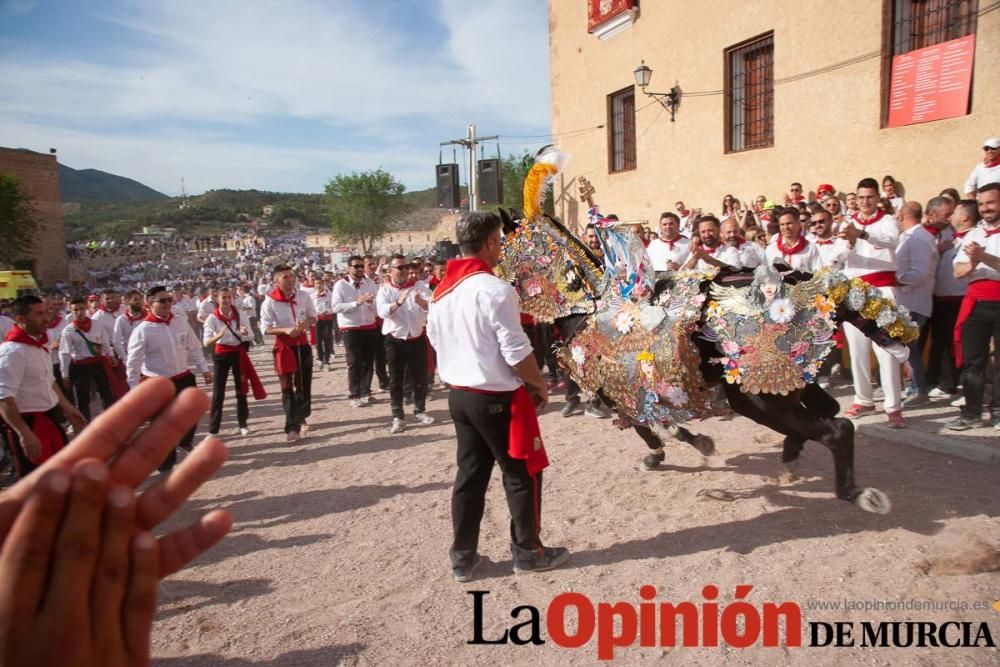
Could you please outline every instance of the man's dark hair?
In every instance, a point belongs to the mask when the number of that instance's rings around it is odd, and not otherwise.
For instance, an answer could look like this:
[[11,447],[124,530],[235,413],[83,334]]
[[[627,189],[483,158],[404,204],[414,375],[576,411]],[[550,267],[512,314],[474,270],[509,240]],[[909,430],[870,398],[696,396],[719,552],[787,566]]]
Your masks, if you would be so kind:
[[78,304],[83,304],[85,305],[89,302],[83,297],[75,297],[69,301],[69,306],[77,305]]
[[800,209],[795,206],[789,206],[787,207],[781,207],[776,210],[773,219],[776,221],[780,221],[781,217],[788,215],[792,215],[798,221],[800,214]]
[[456,226],[456,237],[461,252],[465,255],[471,255],[481,251],[486,241],[502,227],[502,221],[497,213],[482,211],[476,211],[463,214]]
[[284,264],[280,264],[273,267],[272,272],[272,278],[278,274],[278,273],[282,273],[288,271],[292,271],[292,267],[288,265]]
[[859,181],[856,188],[856,191],[862,189],[874,189],[877,193],[880,188],[878,181],[873,178],[867,177],[869,178],[864,178]]
[[391,261],[401,260],[406,261],[406,257],[403,255],[398,253],[394,253],[396,254],[391,255],[390,260]]
[[721,225],[721,224],[718,218],[710,214],[706,214],[699,217],[698,222],[699,228],[702,223],[707,222],[711,223],[718,229]]
[[375,256],[372,254],[367,254],[362,257],[363,260],[367,262],[369,260],[375,260]]
[[974,225],[978,224],[981,219],[979,212],[977,201],[972,199],[962,199],[956,204],[956,208],[962,208]]
[[680,224],[680,217],[675,213],[668,211],[661,213],[659,219],[662,221],[663,218],[669,218],[673,219],[675,223]]
[[977,194],[982,194],[986,192],[995,191],[1000,191],[1000,182],[992,182],[984,185],[978,188]]
[[821,207],[818,207],[812,211],[812,215],[821,215],[825,217],[827,221],[832,223],[833,219],[831,213],[827,210]]
[[803,188],[802,184],[798,182],[793,182],[789,185],[794,186],[798,186],[800,190],[801,189]]
[[435,259],[433,263],[435,267],[438,266],[446,266],[447,264],[447,260],[443,259]]
[[160,292],[168,291],[166,287],[162,285],[157,285],[150,288],[146,291],[146,296],[148,299],[153,297],[156,294]]
[[362,256],[358,255],[352,255],[348,257],[347,261],[348,267],[356,261],[360,261],[364,262]]
[[596,233],[596,225],[593,223],[588,223],[585,227],[584,231],[594,230]]
[[111,288],[104,288],[106,289],[102,290],[101,294],[106,296],[109,295],[117,294],[119,293],[117,289]]
[[25,317],[30,313],[31,306],[44,303],[42,299],[33,295],[25,295],[15,299],[11,305],[11,314],[15,317],[19,315]]
[[962,199],[956,188],[946,188],[939,193],[940,196],[946,196],[950,198],[957,203]]
[[605,219],[615,221],[619,221],[619,216],[618,218],[617,214],[612,213],[605,216],[604,215]]

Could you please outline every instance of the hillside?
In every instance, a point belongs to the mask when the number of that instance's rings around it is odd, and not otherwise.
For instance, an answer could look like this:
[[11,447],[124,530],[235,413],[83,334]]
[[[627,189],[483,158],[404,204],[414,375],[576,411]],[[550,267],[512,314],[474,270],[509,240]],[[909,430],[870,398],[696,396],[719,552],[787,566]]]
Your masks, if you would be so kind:
[[77,170],[59,163],[60,194],[63,202],[147,202],[168,200],[168,196],[131,179],[94,169]]

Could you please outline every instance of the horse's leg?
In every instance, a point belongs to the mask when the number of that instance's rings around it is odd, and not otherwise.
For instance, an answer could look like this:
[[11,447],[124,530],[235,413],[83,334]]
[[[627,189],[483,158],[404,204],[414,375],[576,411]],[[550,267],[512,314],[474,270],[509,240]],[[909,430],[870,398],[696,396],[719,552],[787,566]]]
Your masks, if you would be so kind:
[[642,424],[634,424],[633,427],[636,432],[649,448],[650,452],[643,458],[640,464],[641,471],[653,471],[658,469],[660,464],[665,460],[665,455],[662,441],[653,431],[650,427]]
[[697,434],[692,432],[686,428],[674,425],[670,425],[665,428],[672,437],[681,442],[688,444],[692,446],[705,456],[709,456],[715,453],[715,447],[714,440],[709,436],[702,434]]
[[[818,385],[810,383],[801,391],[799,398],[800,402],[815,419],[827,419],[835,417],[839,411],[840,407],[836,399]],[[794,479],[799,457],[805,442],[803,437],[788,435],[784,440],[781,460],[785,467],[784,480],[790,481]]]

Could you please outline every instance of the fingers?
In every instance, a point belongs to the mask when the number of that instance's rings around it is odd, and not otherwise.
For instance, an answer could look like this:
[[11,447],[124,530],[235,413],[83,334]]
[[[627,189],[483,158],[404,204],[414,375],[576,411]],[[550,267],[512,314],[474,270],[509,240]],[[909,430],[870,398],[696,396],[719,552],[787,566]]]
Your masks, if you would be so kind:
[[91,626],[100,646],[107,650],[118,649],[121,643],[122,606],[129,580],[130,544],[134,527],[135,502],[133,489],[123,485],[113,485],[107,493],[102,526],[102,536],[98,563],[91,595]]
[[100,549],[101,523],[107,491],[109,472],[105,464],[92,458],[81,462],[74,468],[69,495],[69,502],[56,542],[47,596],[41,607],[55,614],[58,622],[74,623],[82,627],[89,627],[88,612],[92,580]]
[[202,517],[194,524],[159,539],[159,578],[162,579],[180,570],[192,560],[213,546],[227,534],[232,527],[233,517],[227,510],[216,510]]
[[167,476],[157,482],[143,493],[138,501],[137,522],[141,529],[151,529],[172,514],[206,481],[219,469],[228,456],[228,450],[219,438],[210,436],[201,443]]
[[53,547],[65,507],[71,479],[64,471],[52,470],[41,476],[19,514],[0,553],[0,600],[9,601],[10,607],[0,608],[0,621],[4,626],[28,622],[39,607],[41,602]]
[[[186,389],[156,415],[149,427],[124,451],[112,465],[112,474],[116,482],[135,487],[160,465],[185,434],[193,428],[209,406],[209,399],[205,393],[196,389]],[[141,383],[141,387],[148,383]]]
[[123,624],[125,650],[129,658],[128,665],[149,665],[150,641],[156,605],[156,593],[158,581],[159,561],[155,538],[149,532],[139,532],[131,541],[131,566],[127,591],[119,622]]

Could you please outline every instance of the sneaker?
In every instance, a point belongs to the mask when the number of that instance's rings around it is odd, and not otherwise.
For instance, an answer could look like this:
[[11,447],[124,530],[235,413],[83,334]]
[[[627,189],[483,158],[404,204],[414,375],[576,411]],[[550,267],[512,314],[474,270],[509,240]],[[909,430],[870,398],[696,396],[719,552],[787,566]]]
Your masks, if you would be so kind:
[[929,394],[913,393],[903,400],[902,405],[908,408],[925,405],[930,402]]
[[579,399],[572,399],[566,401],[560,412],[563,417],[568,417],[572,415],[579,408],[580,404]]
[[950,402],[951,407],[965,407],[966,401],[964,395]]
[[326,363],[325,362],[321,362],[319,365],[319,371],[325,371],[327,367]]
[[653,450],[642,459],[640,467],[643,471],[653,471],[658,469],[660,464],[665,460],[665,453],[662,448],[657,450]]
[[901,429],[906,427],[902,416],[902,412],[900,409],[899,411],[887,412],[888,422],[888,427],[895,429]]
[[876,407],[872,406],[866,406],[858,403],[854,403],[845,410],[842,416],[851,419],[853,419],[869,413],[874,413]]
[[601,419],[608,418],[610,414],[603,406],[595,405],[588,405],[583,413],[587,416]]
[[824,390],[829,389],[831,385],[831,381],[829,377],[824,376],[817,379],[817,386]]
[[298,441],[300,438],[300,433],[293,431],[286,434],[286,439],[289,443]]
[[430,425],[436,422],[434,417],[426,413],[416,413],[414,416],[417,423],[424,425]]
[[542,554],[536,556],[530,560],[514,560],[513,569],[516,574],[548,571],[560,566],[568,560],[570,554],[568,549],[560,547],[544,547]]
[[363,402],[367,404],[373,404],[377,401],[373,395],[369,394],[362,399]]
[[933,387],[928,393],[928,397],[932,399],[939,399],[950,398],[953,394],[953,392],[948,392],[943,390],[938,387]]
[[405,424],[402,418],[393,418],[392,425],[390,429],[390,434],[397,434],[402,433],[405,429]]
[[878,401],[885,401],[885,396],[882,387],[876,387],[873,393],[873,400]]
[[977,428],[981,426],[981,419],[959,415],[959,416],[950,421],[946,425],[947,429],[955,431],[964,431],[973,428]]
[[454,566],[452,569],[454,578],[457,582],[464,583],[471,581],[474,572],[481,562],[481,558],[477,553],[472,564],[467,566]]
[[363,404],[360,398],[353,398],[351,399],[350,400],[350,406],[353,408],[358,408],[362,407]]
[[240,427],[239,430],[240,435],[245,437],[249,435],[251,431],[249,427],[243,426],[245,427]]

